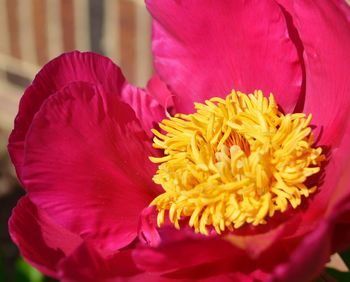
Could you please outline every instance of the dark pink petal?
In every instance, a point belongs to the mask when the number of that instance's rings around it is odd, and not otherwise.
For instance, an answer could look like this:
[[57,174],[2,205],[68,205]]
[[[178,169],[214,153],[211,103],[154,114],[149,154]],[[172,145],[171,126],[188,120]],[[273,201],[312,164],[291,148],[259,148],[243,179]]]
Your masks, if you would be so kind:
[[[350,106],[348,97],[350,92],[350,83],[347,77],[347,73],[350,66],[350,59],[347,51],[350,46],[349,24],[339,6],[335,5],[336,1],[327,1],[317,2],[299,1],[294,4],[295,21],[299,29],[305,48],[305,58],[307,74],[305,108],[306,113],[312,112],[319,135],[318,143],[322,145],[330,145],[328,164],[324,164],[325,171],[319,182],[319,192],[310,199],[307,211],[302,216],[300,222],[304,232],[312,231],[320,220],[324,220],[325,215],[332,216],[350,210],[350,206],[345,204],[350,198],[350,193],[346,183],[343,179],[348,177],[350,170],[348,163],[350,152],[350,121],[348,117]],[[341,236],[339,229],[334,236]]]
[[294,7],[293,9],[293,4],[294,0],[274,0],[285,9],[286,9],[286,11],[292,15],[294,14],[293,11]]
[[156,222],[157,212],[155,206],[150,206],[152,207],[148,207],[143,210],[140,216],[139,229],[138,227],[139,232],[138,236],[141,242],[152,247],[155,247],[161,243],[161,239],[159,234],[158,229]]
[[[350,122],[346,114],[349,108],[348,98],[349,88],[349,83],[346,78],[347,69],[350,62],[346,46],[349,46],[349,25],[344,15],[349,18],[350,10],[346,3],[340,0],[313,3],[305,1],[277,0],[294,17],[292,23],[296,24],[305,46],[305,59],[307,72],[305,110],[314,114],[314,122],[318,127],[317,132],[321,134],[318,143],[322,145],[332,145],[329,162],[325,165],[325,172],[319,181],[319,192],[308,200],[308,206],[304,213],[301,213],[299,228],[295,229],[293,236],[300,236],[317,229],[326,216],[336,216],[344,212],[349,212],[350,191],[347,187],[350,166],[347,165],[350,154],[349,148],[350,136]],[[338,243],[333,246],[331,252],[342,250],[349,240],[340,238],[349,238],[346,222],[339,222],[333,230],[333,241]]]
[[60,264],[60,270],[59,275],[60,281],[68,282],[84,281],[88,282],[103,281],[126,281],[130,278],[141,273],[140,269],[137,269],[132,259],[131,250],[127,250],[121,251],[109,256],[106,256],[87,242],[85,242],[69,257]]
[[349,74],[350,64],[350,58],[349,54],[350,46],[350,25],[341,8],[333,1],[310,1],[302,0],[294,2],[295,21],[305,48],[304,56],[306,69],[306,92],[304,112],[313,114],[313,122],[317,127],[320,137],[319,144],[326,145],[332,145],[334,149],[341,139],[344,132],[344,125],[349,122],[350,98],[349,100],[350,86]]
[[305,93],[306,85],[306,78],[305,63],[303,57],[304,51],[304,47],[298,29],[296,28],[294,16],[294,9],[293,4],[294,0],[274,0],[279,4],[284,15],[286,20],[289,35],[297,50],[300,63],[302,71],[302,77],[301,92],[293,112],[302,112],[304,105],[305,98],[306,92]]
[[306,237],[296,250],[292,253],[287,261],[279,266],[275,269],[273,281],[293,282],[294,281],[310,281],[321,272],[324,266],[329,260],[331,254],[330,243],[330,239],[331,231],[328,224],[322,223],[316,230]]
[[147,90],[141,89],[126,83],[125,84],[122,89],[121,96],[122,100],[131,106],[131,108],[135,111],[136,117],[140,120],[141,124],[147,135],[151,138],[153,137],[153,133],[151,131],[152,128],[156,128],[158,125],[158,123],[166,117],[166,109],[161,106],[157,100],[153,96],[149,94]]
[[132,250],[124,250],[109,256],[104,255],[90,244],[88,242],[84,242],[71,256],[64,260],[62,262],[59,266],[60,269],[59,274],[60,281],[67,282],[85,281],[87,282],[92,281],[129,282],[151,281],[154,282],[165,282],[174,281],[174,280],[154,274],[144,272],[137,268],[132,257]]
[[345,212],[340,216],[337,218],[333,232],[332,245],[332,253],[337,252],[341,252],[345,250],[349,247],[350,237],[350,210],[349,206],[350,200],[348,197],[346,200],[347,212]]
[[161,242],[156,246],[139,245],[134,251],[134,259],[138,267],[145,270],[148,273],[155,274],[181,281],[265,281],[269,275],[260,269],[269,258],[263,257],[262,263],[253,260],[244,252],[230,244],[226,241],[219,238],[209,238],[201,235],[190,233],[191,230],[183,229],[179,231],[169,227],[162,227],[159,231],[161,235]]
[[34,119],[26,138],[25,157],[23,172],[23,180],[32,201],[45,210],[54,219],[68,229],[80,235],[84,238],[92,240],[101,248],[112,250],[118,249],[130,243],[136,236],[139,216],[142,211],[158,193],[155,185],[151,180],[156,168],[147,158],[155,154],[150,142],[137,119],[132,109],[127,104],[120,102],[116,96],[107,95],[99,88],[89,84],[80,82],[71,84],[46,100]]
[[284,224],[279,226],[272,230],[262,234],[246,235],[239,236],[232,234],[233,235],[228,235],[224,238],[236,247],[245,251],[248,256],[253,259],[257,258],[265,251],[274,246],[275,242],[279,240],[284,236],[288,235],[288,231],[290,231],[289,225],[292,223],[287,222]]
[[23,257],[42,272],[50,276],[57,278],[57,266],[60,260],[68,256],[81,244],[82,240],[81,238],[58,225],[42,210],[37,207],[30,201],[28,197],[23,197],[18,203],[16,207],[13,211],[12,215],[9,221],[9,232],[12,239],[19,248]]
[[279,6],[273,1],[244,0],[234,1],[161,1],[147,0],[147,6],[154,18],[153,31],[153,51],[155,58],[155,67],[160,77],[170,88],[175,95],[176,110],[182,112],[193,112],[193,102],[197,101],[201,102],[205,99],[215,96],[224,97],[233,89],[250,92],[256,89],[262,89],[267,95],[272,91],[275,95],[278,102],[286,112],[293,110],[300,93],[302,81],[302,74],[297,51],[289,36],[285,18]]
[[[309,203],[309,207],[301,219],[301,224],[308,227],[307,233],[302,240],[291,253],[287,261],[284,262],[275,269],[276,281],[311,281],[322,269],[324,265],[329,259],[331,254],[343,250],[349,246],[350,234],[350,230],[349,226],[350,220],[350,193],[349,184],[350,182],[349,165],[344,163],[341,168],[335,161],[338,157],[340,149],[348,157],[349,153],[350,130],[346,129],[347,133],[340,143],[340,148],[327,166],[327,174],[325,178],[324,183],[320,188],[320,192],[316,195],[312,202]],[[343,146],[347,148],[344,152]]]
[[64,54],[46,64],[33,81],[32,85],[27,88],[21,100],[18,114],[15,121],[15,127],[11,134],[9,141],[9,151],[17,172],[18,177],[21,179],[21,171],[23,163],[23,154],[25,137],[35,114],[40,108],[42,104],[48,97],[67,85],[72,82],[79,81],[89,82],[93,84],[100,85],[107,93],[111,93],[119,96],[125,102],[130,104],[135,111],[137,116],[141,121],[146,131],[153,127],[153,124],[163,118],[164,112],[163,108],[151,97],[144,91],[130,85],[126,81],[120,69],[108,58],[91,52],[81,53],[76,51]]
[[[341,169],[339,169],[340,173],[335,175],[338,181],[330,182],[331,188],[327,188],[332,190],[332,195],[328,199],[328,204],[326,213],[327,217],[331,218],[331,222],[335,224],[333,232],[332,252],[344,251],[343,250],[349,247],[350,237],[350,185],[349,187],[350,179],[350,167],[348,163]],[[343,144],[343,145],[348,147],[348,151],[350,149],[348,145],[350,141],[350,130],[348,130],[349,133],[345,141],[347,143]],[[333,176],[330,172],[331,176],[328,178],[333,178]],[[346,155],[349,156],[350,155],[347,151]]]
[[218,281],[223,282],[230,282],[234,281],[245,282],[251,282],[260,281],[253,278],[248,275],[241,273],[226,273],[220,275],[209,277],[210,278],[201,279],[198,281],[205,282],[214,282]]
[[333,0],[333,1],[343,12],[348,21],[349,23],[350,21],[350,5],[347,0]]
[[238,256],[244,254],[224,240],[200,236],[188,235],[186,231],[182,230],[178,231],[173,228],[161,228],[161,243],[157,246],[151,246],[141,245],[136,248],[134,252],[134,258],[138,266],[148,272],[164,274],[195,267],[205,264],[217,262],[231,257],[236,255]]
[[149,81],[146,88],[148,93],[154,97],[164,108],[165,109],[169,110],[169,108],[173,107],[173,95],[169,90],[166,85],[159,77],[156,73],[155,73]]

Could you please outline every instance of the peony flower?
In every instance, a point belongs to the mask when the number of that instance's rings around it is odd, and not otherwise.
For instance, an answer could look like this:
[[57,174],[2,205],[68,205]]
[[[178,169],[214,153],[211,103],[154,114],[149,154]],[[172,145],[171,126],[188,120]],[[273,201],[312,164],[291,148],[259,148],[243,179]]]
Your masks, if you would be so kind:
[[350,66],[350,12],[345,2],[339,0],[303,1],[149,1],[147,6],[153,18],[153,33],[152,44],[156,74],[145,89],[134,87],[125,80],[119,68],[107,58],[96,54],[74,52],[61,55],[44,66],[22,97],[14,129],[9,140],[9,151],[19,179],[27,194],[17,204],[9,223],[11,237],[27,260],[45,274],[64,281],[308,281],[319,274],[332,253],[343,250],[350,243],[350,198],[348,165],[350,134],[349,108],[350,81],[347,74]]

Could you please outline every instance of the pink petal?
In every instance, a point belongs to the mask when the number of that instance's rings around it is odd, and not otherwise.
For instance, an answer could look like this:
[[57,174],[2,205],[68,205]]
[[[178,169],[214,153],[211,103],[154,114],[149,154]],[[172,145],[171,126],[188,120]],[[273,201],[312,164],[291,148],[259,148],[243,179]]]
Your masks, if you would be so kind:
[[225,239],[236,247],[245,251],[248,256],[253,259],[257,259],[262,253],[270,248],[273,248],[276,242],[282,238],[287,235],[292,235],[287,232],[291,230],[290,227],[291,223],[287,221],[274,229],[265,233],[259,234],[238,236],[233,234],[225,236]]
[[122,90],[121,95],[122,100],[131,106],[131,107],[135,112],[136,116],[140,121],[143,128],[146,134],[151,138],[154,136],[150,129],[158,127],[158,123],[166,117],[166,109],[160,105],[158,101],[146,90],[141,89],[126,83],[125,83]]
[[153,206],[149,207],[148,207],[143,210],[140,216],[139,229],[138,228],[139,233],[138,236],[141,242],[152,247],[155,247],[161,243],[161,239],[159,234],[158,229],[156,222],[157,214],[156,208]]
[[302,240],[291,253],[289,259],[280,265],[275,270],[276,277],[274,281],[311,281],[322,269],[332,253],[343,250],[349,246],[350,234],[350,193],[349,184],[350,182],[349,165],[345,164],[345,160],[340,161],[339,154],[343,154],[348,157],[349,155],[350,130],[345,127],[346,137],[342,139],[339,149],[335,151],[329,163],[326,167],[326,176],[318,194],[309,203],[308,208],[300,220],[304,232],[295,232],[302,235]]
[[58,225],[42,210],[37,207],[30,201],[28,197],[23,197],[18,203],[16,207],[13,211],[12,215],[9,221],[9,232],[12,239],[19,248],[23,257],[42,272],[50,276],[57,277],[57,266],[60,260],[71,254],[82,242],[81,238]]
[[106,257],[92,245],[87,242],[85,242],[69,257],[60,263],[60,271],[59,273],[60,281],[68,282],[84,281],[88,282],[103,281],[126,281],[141,272],[135,265],[132,259],[131,250],[127,250],[116,253],[110,256]]
[[303,41],[305,50],[304,56],[306,69],[306,92],[304,112],[313,114],[313,123],[317,125],[320,136],[319,144],[337,146],[342,137],[344,125],[349,122],[349,118],[350,102],[349,98],[350,88],[350,82],[348,74],[350,67],[350,58],[349,54],[350,44],[350,25],[341,9],[334,3],[337,1],[322,1],[312,2],[303,0],[301,1],[296,1],[294,7],[296,18],[296,23]]
[[349,209],[350,201],[348,197],[347,200],[347,212],[342,213],[341,215],[336,218],[335,225],[333,230],[332,245],[332,253],[339,252],[341,252],[345,250],[349,247],[350,237],[350,207]]
[[[350,154],[349,148],[350,140],[350,122],[347,117],[346,113],[349,107],[348,97],[350,83],[346,77],[350,63],[350,59],[347,53],[350,37],[348,33],[349,25],[350,8],[344,1],[340,0],[313,3],[305,1],[297,2],[289,0],[278,0],[288,11],[294,17],[293,21],[296,25],[305,44],[305,54],[307,77],[306,83],[307,87],[305,106],[305,111],[313,113],[314,117],[314,123],[318,126],[317,131],[322,134],[318,143],[322,145],[334,145],[330,152],[330,160],[325,166],[325,176],[320,182],[319,192],[308,201],[308,207],[305,213],[301,214],[300,227],[294,231],[294,237],[313,231],[326,216],[336,216],[344,212],[350,212],[350,193],[348,188],[350,167],[347,165]],[[340,222],[334,230],[335,242],[339,242],[333,247],[332,252],[342,249],[350,237],[347,231],[348,222]]]
[[328,196],[329,205],[327,211],[323,215],[319,222],[302,240],[290,254],[288,260],[282,263],[275,268],[273,281],[311,281],[323,268],[325,263],[329,261],[330,256],[335,252],[344,250],[349,246],[350,234],[350,230],[349,226],[350,220],[350,193],[349,187],[350,175],[346,173],[339,177],[335,177],[336,181],[331,196]]
[[214,96],[224,97],[234,88],[238,90],[250,92],[256,89],[261,89],[268,95],[271,91],[275,94],[278,102],[286,112],[293,110],[301,91],[302,75],[297,51],[289,36],[285,18],[279,6],[273,1],[208,1],[157,1],[147,0],[147,6],[154,18],[153,33],[153,50],[155,58],[155,66],[160,77],[170,88],[175,95],[175,104],[178,112],[193,112],[193,102],[200,102]]
[[334,3],[341,9],[348,21],[349,23],[350,21],[350,9],[349,4],[347,0],[333,0]]
[[[198,267],[205,264],[214,263],[226,259],[228,262],[230,257],[243,255],[244,254],[235,248],[229,243],[223,240],[214,238],[205,238],[204,236],[192,235],[185,230],[178,231],[173,228],[167,227],[160,230],[161,236],[161,243],[157,246],[151,246],[141,245],[136,248],[134,252],[134,258],[139,268],[143,269],[147,272],[163,274],[177,272],[182,270],[186,272],[187,270]],[[199,275],[206,275],[205,271]],[[197,272],[192,270],[189,272]]]
[[301,92],[293,112],[302,112],[303,107],[304,107],[306,83],[306,78],[305,63],[303,57],[304,51],[304,47],[298,29],[296,28],[294,16],[295,17],[293,4],[294,0],[274,0],[279,4],[284,15],[286,20],[287,25],[290,38],[294,44],[297,50],[301,68],[302,70],[302,79]]
[[[337,181],[331,181],[334,176],[330,173],[329,179],[331,178],[328,189],[332,189],[332,193],[331,197],[328,197],[328,203],[327,208],[326,215],[335,226],[333,232],[333,239],[332,252],[342,251],[349,246],[350,238],[350,185],[349,187],[350,179],[350,168],[347,163],[340,171],[341,172],[335,175]],[[347,141],[344,145],[349,144],[350,140],[350,135]],[[349,153],[345,154],[349,157]]]
[[156,73],[149,81],[146,88],[147,88],[148,93],[156,99],[164,108],[165,109],[169,110],[169,107],[173,107],[173,95],[169,90],[166,85],[159,77]]
[[134,252],[134,259],[138,267],[145,270],[148,273],[155,274],[182,281],[265,281],[269,274],[260,269],[264,266],[264,262],[269,260],[264,255],[262,261],[263,263],[252,260],[247,254],[227,242],[217,237],[208,238],[198,234],[194,234],[192,230],[184,228],[179,231],[167,226],[160,229],[161,239],[159,246],[154,246],[138,245]]
[[136,236],[139,216],[142,211],[158,193],[158,188],[151,180],[156,168],[148,159],[149,155],[155,155],[150,142],[132,110],[127,104],[120,102],[116,96],[107,95],[99,88],[87,83],[78,82],[71,84],[46,100],[34,119],[26,138],[25,159],[23,170],[23,180],[32,201],[45,210],[55,220],[71,231],[76,233],[87,239],[93,240],[99,247],[110,250],[115,250],[129,244]]
[[153,125],[164,117],[164,110],[157,102],[144,91],[129,85],[126,81],[120,69],[108,58],[91,52],[81,53],[76,51],[64,54],[46,64],[33,81],[32,85],[27,88],[21,100],[18,114],[15,121],[15,127],[11,134],[9,141],[9,151],[17,172],[18,177],[21,179],[21,173],[23,162],[23,154],[25,137],[35,114],[40,108],[42,104],[48,97],[67,85],[72,82],[77,81],[84,81],[99,85],[108,93],[119,95],[123,101],[130,104],[143,124],[144,128],[148,131]]
[[331,252],[330,248],[329,227],[328,225],[323,223],[317,229],[304,239],[302,243],[298,247],[290,256],[287,262],[281,264],[275,269],[274,278],[270,281],[281,281],[285,282],[302,281],[312,281],[322,270],[326,262],[328,262]]
[[[350,194],[348,186],[350,168],[348,164],[350,153],[350,121],[348,117],[348,111],[350,107],[348,96],[350,92],[350,83],[347,77],[347,73],[350,66],[350,59],[347,51],[350,47],[349,22],[344,18],[344,14],[335,3],[340,1],[327,1],[311,3],[306,1],[298,1],[294,7],[296,17],[295,21],[299,29],[302,39],[305,44],[305,58],[307,75],[305,107],[305,113],[313,112],[314,121],[320,134],[319,145],[331,145],[329,152],[330,156],[328,163],[324,164],[325,168],[324,178],[319,181],[319,192],[309,200],[309,206],[300,221],[303,233],[312,231],[320,220],[323,220],[326,215],[334,216],[345,211],[350,211],[350,207],[347,203],[350,199]],[[337,236],[341,236],[339,232],[335,232]]]
[[227,273],[223,274],[207,278],[199,280],[202,282],[218,282],[216,281],[225,282],[230,282],[234,281],[245,282],[253,282],[260,281],[242,273]]

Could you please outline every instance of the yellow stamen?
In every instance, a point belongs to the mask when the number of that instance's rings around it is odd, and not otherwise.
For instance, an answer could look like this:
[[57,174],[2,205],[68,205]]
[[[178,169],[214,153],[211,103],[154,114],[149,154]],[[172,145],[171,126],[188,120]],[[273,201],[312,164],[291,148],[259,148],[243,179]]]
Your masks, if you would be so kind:
[[179,229],[181,219],[187,218],[190,226],[198,233],[207,234],[210,226],[218,233],[240,227],[246,223],[254,225],[265,224],[267,217],[272,217],[276,211],[285,212],[290,204],[293,209],[301,204],[301,196],[307,197],[316,191],[316,187],[307,188],[304,183],[308,177],[319,172],[321,162],[325,159],[321,148],[312,148],[314,140],[310,126],[311,116],[299,113],[285,115],[280,112],[272,94],[267,99],[260,90],[248,95],[234,91],[224,99],[215,97],[202,103],[195,103],[196,112],[190,115],[180,114],[161,121],[160,126],[162,133],[153,129],[154,136],[154,148],[164,149],[164,157],[150,157],[151,162],[160,164],[157,173],[153,178],[154,182],[162,186],[165,191],[151,202],[158,210],[158,227],[163,224],[166,211],[171,222]]

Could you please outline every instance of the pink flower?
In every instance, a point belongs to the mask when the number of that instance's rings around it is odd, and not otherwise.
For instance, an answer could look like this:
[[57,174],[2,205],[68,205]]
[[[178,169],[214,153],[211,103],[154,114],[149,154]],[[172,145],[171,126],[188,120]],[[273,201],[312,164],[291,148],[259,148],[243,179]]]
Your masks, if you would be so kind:
[[[350,196],[348,159],[350,155],[350,122],[348,113],[350,109],[348,70],[350,66],[350,12],[345,2],[336,0],[311,1],[304,0],[250,1],[150,1],[146,2],[154,20],[152,44],[157,75],[152,78],[145,90],[134,87],[125,80],[119,68],[107,58],[96,54],[74,52],[65,54],[48,63],[39,73],[23,95],[9,144],[9,151],[19,179],[27,193],[18,203],[9,222],[11,236],[25,258],[42,272],[63,281],[170,281],[174,280],[231,281],[309,281],[320,272],[332,253],[344,249],[350,243]],[[184,223],[178,231],[168,220],[160,228],[155,225],[156,210],[147,206],[164,190],[151,180],[158,166],[149,161],[148,156],[161,156],[162,152],[152,149],[152,129],[165,117],[166,108],[173,113],[193,113],[193,103],[216,97],[225,97],[233,88],[246,92],[262,89],[264,93],[272,92],[284,113],[301,112],[313,114],[312,124],[317,138],[317,146],[323,146],[328,159],[323,172],[307,180],[318,185],[318,191],[311,197],[303,200],[299,207],[274,214],[265,224],[254,227],[248,224],[222,235],[216,233],[209,236],[197,234]]]

